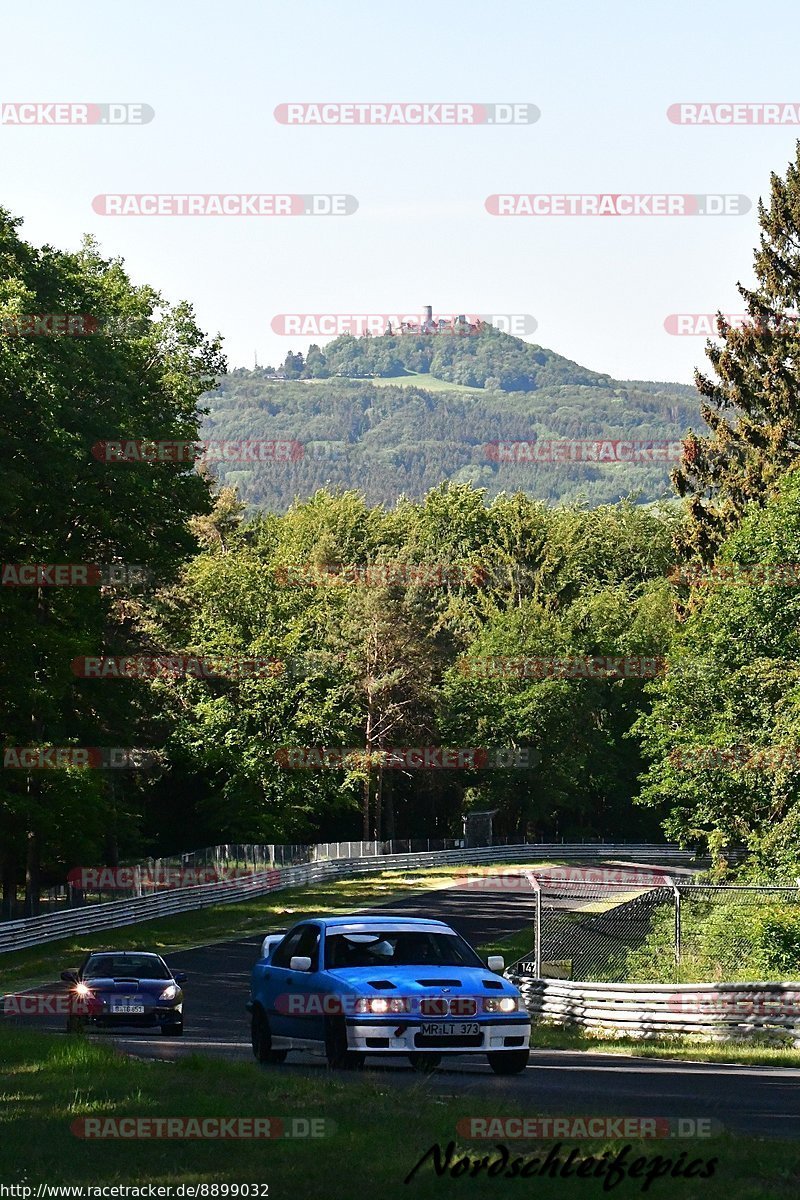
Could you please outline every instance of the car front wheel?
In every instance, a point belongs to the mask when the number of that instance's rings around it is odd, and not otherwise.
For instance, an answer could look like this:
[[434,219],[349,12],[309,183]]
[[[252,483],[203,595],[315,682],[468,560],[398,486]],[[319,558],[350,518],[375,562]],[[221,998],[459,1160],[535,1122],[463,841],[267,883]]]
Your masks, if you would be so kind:
[[160,1028],[162,1036],[171,1036],[178,1037],[183,1035],[183,1023],[182,1019],[179,1023],[167,1024],[162,1024]]
[[528,1049],[492,1052],[487,1055],[489,1064],[494,1073],[500,1075],[510,1075],[520,1073],[527,1067],[530,1053]]
[[354,1069],[362,1066],[365,1060],[365,1053],[349,1050],[347,1044],[347,1031],[345,1021],[340,1018],[331,1018],[326,1021],[325,1034],[325,1051],[329,1067],[343,1069]]
[[273,1050],[271,1045],[272,1037],[268,1019],[262,1009],[257,1007],[253,1011],[251,1021],[251,1042],[254,1056],[261,1063],[281,1064],[286,1058],[287,1050]]

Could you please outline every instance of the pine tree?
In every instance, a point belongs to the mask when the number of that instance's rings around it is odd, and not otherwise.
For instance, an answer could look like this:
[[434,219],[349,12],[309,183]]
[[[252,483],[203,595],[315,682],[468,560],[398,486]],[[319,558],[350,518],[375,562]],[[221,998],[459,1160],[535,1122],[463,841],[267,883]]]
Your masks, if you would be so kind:
[[769,203],[759,200],[760,246],[753,257],[757,286],[752,290],[737,284],[749,317],[741,327],[728,323],[720,313],[717,319],[721,345],[709,343],[706,351],[716,378],[697,372],[694,380],[703,399],[701,413],[710,430],[709,436],[691,435],[685,440],[682,461],[673,473],[673,482],[680,496],[688,497],[688,519],[678,542],[683,554],[709,563],[726,535],[737,526],[748,503],[764,504],[775,493],[779,480],[800,456],[800,323],[796,314],[800,311],[800,141],[784,178],[772,173]]

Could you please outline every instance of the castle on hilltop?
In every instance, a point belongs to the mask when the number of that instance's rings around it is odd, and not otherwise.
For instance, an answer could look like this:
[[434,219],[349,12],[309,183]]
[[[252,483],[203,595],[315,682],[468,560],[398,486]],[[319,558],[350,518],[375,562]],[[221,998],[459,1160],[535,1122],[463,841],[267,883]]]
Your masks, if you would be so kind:
[[456,316],[440,316],[434,320],[431,304],[424,307],[424,315],[418,322],[399,320],[393,330],[391,319],[387,323],[385,334],[391,336],[414,335],[425,335],[445,333],[453,333],[461,335],[473,335],[479,333],[487,324],[477,316],[474,323],[467,320],[466,314],[460,314]]

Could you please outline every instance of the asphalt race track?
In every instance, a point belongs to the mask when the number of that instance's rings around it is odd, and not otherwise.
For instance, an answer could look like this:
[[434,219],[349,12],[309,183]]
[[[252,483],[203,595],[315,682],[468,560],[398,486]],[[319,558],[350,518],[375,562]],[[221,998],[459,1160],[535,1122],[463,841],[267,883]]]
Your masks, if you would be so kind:
[[[602,1115],[710,1119],[732,1131],[795,1138],[800,1130],[800,1069],[717,1065],[565,1051],[533,1051],[525,1074],[508,1078],[496,1077],[482,1060],[463,1056],[447,1060],[426,1083],[404,1063],[382,1059],[364,1069],[399,1087],[428,1086],[431,1091],[475,1100],[474,1115],[481,1115],[480,1101],[490,1094],[519,1099],[521,1115]],[[249,994],[250,971],[263,935],[167,954],[168,963],[188,973],[184,1037],[178,1040],[151,1034],[99,1033],[95,1035],[139,1056],[171,1060],[183,1054],[199,1052],[250,1061],[249,1018],[244,1006]],[[508,893],[449,888],[422,894],[369,911],[423,915],[445,920],[472,942],[479,944],[519,930],[532,919],[532,895],[522,891]],[[292,1053],[285,1064],[264,1070],[323,1074],[329,1070],[322,1055]],[[33,1028],[63,1031],[64,1017],[6,1018]],[[76,964],[59,962],[54,973]],[[40,990],[50,992],[64,988],[61,983]]]

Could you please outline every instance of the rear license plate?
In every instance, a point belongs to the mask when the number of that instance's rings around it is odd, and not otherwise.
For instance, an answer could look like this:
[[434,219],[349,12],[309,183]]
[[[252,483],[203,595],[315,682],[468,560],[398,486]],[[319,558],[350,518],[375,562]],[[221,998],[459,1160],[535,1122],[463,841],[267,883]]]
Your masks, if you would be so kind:
[[134,997],[124,997],[111,1000],[111,1011],[116,1014],[135,1015],[143,1015],[145,1011],[144,1004],[140,1002]]
[[480,1026],[478,1022],[439,1022],[435,1023],[422,1023],[420,1033],[423,1037],[465,1037],[478,1035],[480,1031]]

